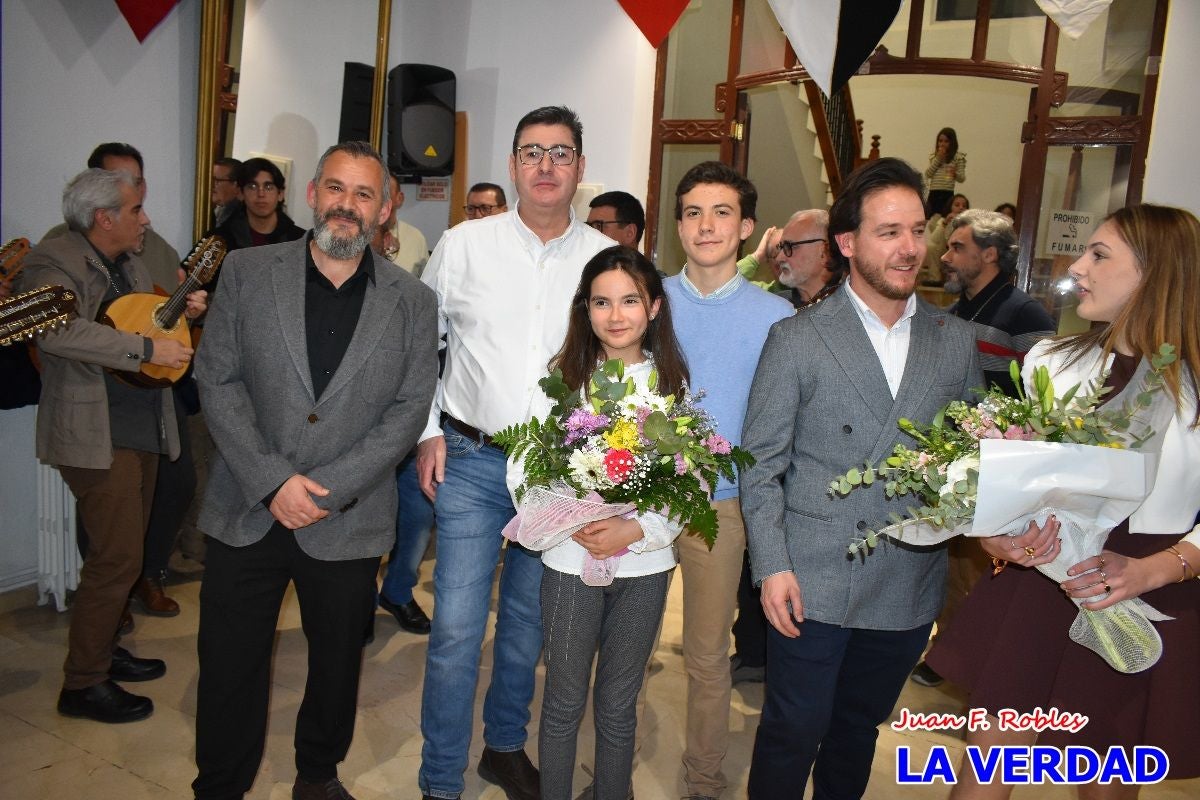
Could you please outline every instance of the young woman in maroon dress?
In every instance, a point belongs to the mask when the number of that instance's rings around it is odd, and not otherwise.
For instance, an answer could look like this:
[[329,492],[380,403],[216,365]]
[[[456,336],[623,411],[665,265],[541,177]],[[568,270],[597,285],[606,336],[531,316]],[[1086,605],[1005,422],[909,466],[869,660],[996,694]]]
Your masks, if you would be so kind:
[[[1170,758],[1169,778],[1200,777],[1200,581],[1195,579],[1200,565],[1200,438],[1196,375],[1200,373],[1200,222],[1186,210],[1144,205],[1117,210],[1096,230],[1081,258],[1068,270],[1077,283],[1079,316],[1102,324],[1083,334],[1040,343],[1026,357],[1025,370],[1045,363],[1060,394],[1077,382],[1095,380],[1106,367],[1113,397],[1129,380],[1136,366],[1166,342],[1176,345],[1179,360],[1168,369],[1166,384],[1178,411],[1167,427],[1153,491],[1127,521],[1110,533],[1101,555],[1077,563],[1061,586],[1030,567],[1051,562],[1058,553],[1058,522],[1052,518],[1042,527],[1033,524],[1019,537],[999,536],[979,540],[988,554],[1011,563],[1007,569],[978,583],[926,659],[937,672],[969,691],[969,707],[988,709],[990,728],[967,733],[967,744],[985,748],[1003,745],[1088,745],[1104,756],[1108,747],[1160,746]],[[1163,654],[1157,664],[1137,674],[1120,674],[1095,653],[1069,640],[1067,631],[1078,610],[1070,598],[1084,600],[1083,608],[1098,610],[1137,596],[1175,619],[1154,624],[1163,641]],[[995,715],[1000,708],[1026,712],[1038,707],[1085,714],[1090,722],[1079,732],[1002,730]],[[1013,789],[998,782],[979,786],[965,760],[951,798],[1006,798]],[[1082,798],[1136,798],[1140,787],[1115,782],[1080,786]]]

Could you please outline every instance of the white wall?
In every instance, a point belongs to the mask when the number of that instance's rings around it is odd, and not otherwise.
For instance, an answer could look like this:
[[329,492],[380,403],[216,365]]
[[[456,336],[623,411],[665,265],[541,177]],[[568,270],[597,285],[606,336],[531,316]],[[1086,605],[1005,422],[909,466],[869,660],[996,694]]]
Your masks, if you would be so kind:
[[142,151],[149,190],[146,208],[155,229],[182,252],[191,247],[198,39],[200,0],[184,0],[140,45],[114,3],[65,0],[3,0],[3,69],[0,108],[3,130],[0,151],[3,179],[0,239],[23,235],[35,240],[61,220],[61,191],[67,180],[85,168],[87,156],[97,143],[126,140]]
[[346,0],[298,4],[292,0],[246,0],[237,118],[232,150],[234,156],[244,160],[256,152],[293,160],[286,193],[287,211],[303,229],[311,227],[312,219],[306,200],[306,187],[325,148],[337,142],[345,61],[374,64],[378,0]]
[[[184,0],[140,45],[114,3],[67,0],[2,0],[3,58],[0,93],[0,176],[0,242],[21,235],[36,241],[47,229],[61,222],[61,191],[66,181],[84,168],[90,151],[101,141],[127,141],[142,151],[149,188],[147,211],[155,228],[181,252],[190,247],[191,237],[200,0]],[[36,483],[33,444],[34,408],[0,412],[0,590],[32,582],[36,573]]]
[[[542,105],[566,104],[578,112],[583,122],[586,162],[585,181],[625,190],[644,198],[647,183],[655,52],[617,3],[586,0],[526,0],[518,16],[510,4],[476,0],[394,0],[388,68],[401,63],[427,63],[451,69],[457,76],[457,109],[468,113],[468,183],[491,181],[508,187],[507,153],[515,124],[525,112]],[[234,156],[245,158],[254,150],[294,159],[294,172],[288,188],[288,206],[301,226],[311,226],[303,190],[323,149],[337,140],[343,61],[374,63],[376,0],[348,0],[337,4],[313,3],[300,14],[294,3],[277,0],[248,0]],[[407,200],[399,216],[422,230],[432,248],[448,222],[449,203],[417,200],[416,185],[405,187]],[[550,18],[575,21],[561,26],[549,23]],[[531,27],[524,19],[544,21]]]
[[1184,207],[1200,215],[1200,160],[1194,156],[1195,132],[1200,129],[1200,95],[1196,88],[1196,77],[1200,72],[1200,54],[1195,45],[1200,39],[1200,3],[1175,0],[1170,9],[1158,92],[1152,129],[1143,196],[1146,201]]

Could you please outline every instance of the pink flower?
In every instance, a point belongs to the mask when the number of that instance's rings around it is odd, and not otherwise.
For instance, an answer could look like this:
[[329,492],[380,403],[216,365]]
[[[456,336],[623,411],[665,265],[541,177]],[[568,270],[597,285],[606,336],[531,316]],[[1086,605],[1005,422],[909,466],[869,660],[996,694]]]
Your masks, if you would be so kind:
[[678,453],[674,454],[675,470],[676,475],[684,475],[688,470],[686,461],[682,453]]
[[1010,440],[1033,441],[1034,437],[1034,431],[1028,426],[1019,426],[1012,423],[1003,434],[1003,439]]
[[704,440],[703,445],[713,454],[729,454],[731,451],[731,446],[728,440],[715,432]]
[[605,456],[604,461],[608,478],[618,484],[624,482],[632,472],[635,464],[634,456],[628,450],[620,449],[609,450]]

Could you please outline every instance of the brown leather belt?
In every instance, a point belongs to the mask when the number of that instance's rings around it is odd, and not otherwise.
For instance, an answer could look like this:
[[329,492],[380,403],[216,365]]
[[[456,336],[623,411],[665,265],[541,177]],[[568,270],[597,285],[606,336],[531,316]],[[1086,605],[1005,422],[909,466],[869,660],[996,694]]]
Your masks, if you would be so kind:
[[503,450],[500,446],[495,444],[491,436],[483,432],[477,428],[449,415],[444,415],[445,423],[455,430],[459,433],[481,444],[499,450]]

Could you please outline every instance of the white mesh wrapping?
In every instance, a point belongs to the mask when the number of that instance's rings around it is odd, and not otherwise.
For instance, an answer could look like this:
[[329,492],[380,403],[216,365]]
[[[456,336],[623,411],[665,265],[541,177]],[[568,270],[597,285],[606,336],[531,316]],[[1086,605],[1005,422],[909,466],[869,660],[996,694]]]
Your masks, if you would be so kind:
[[594,493],[584,498],[577,498],[573,489],[565,484],[554,484],[549,487],[535,486],[528,489],[523,496],[516,515],[504,529],[503,535],[531,550],[542,551],[552,548],[572,535],[588,523],[626,514],[636,507],[631,503],[606,503]]

